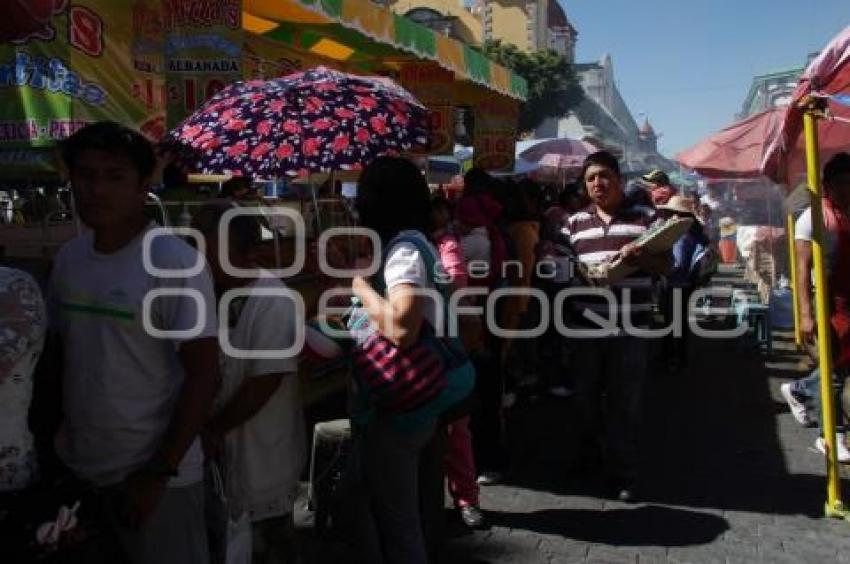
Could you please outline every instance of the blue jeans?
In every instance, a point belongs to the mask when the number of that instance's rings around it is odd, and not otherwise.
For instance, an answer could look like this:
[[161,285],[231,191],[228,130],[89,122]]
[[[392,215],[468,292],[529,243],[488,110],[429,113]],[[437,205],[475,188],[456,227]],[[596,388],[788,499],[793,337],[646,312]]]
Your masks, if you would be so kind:
[[408,433],[398,431],[389,419],[380,417],[366,427],[353,429],[353,448],[349,462],[353,480],[349,507],[352,531],[354,535],[361,562],[371,564],[427,564],[428,556],[420,516],[419,477],[420,455],[435,433],[435,423]]
[[[821,423],[822,419],[820,384],[820,375],[819,368],[815,368],[807,377],[792,382],[791,387],[792,393],[802,401],[814,400],[815,404],[815,409],[818,414],[818,422],[821,435],[823,427]],[[836,432],[841,433],[845,433],[845,420],[842,402],[843,391],[845,376],[843,372],[838,373],[834,372],[832,378],[834,401],[836,417]]]

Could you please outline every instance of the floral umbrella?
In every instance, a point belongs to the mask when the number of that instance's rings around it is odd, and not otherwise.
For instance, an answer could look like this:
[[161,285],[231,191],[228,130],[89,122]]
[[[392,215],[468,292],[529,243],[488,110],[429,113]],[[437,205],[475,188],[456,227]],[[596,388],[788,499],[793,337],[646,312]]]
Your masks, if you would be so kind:
[[428,110],[409,93],[388,79],[353,75],[321,67],[275,79],[236,82],[220,92],[166,136],[164,146],[174,152],[178,161],[197,172],[242,174],[261,177],[302,176],[308,173],[358,169],[381,155],[400,153],[428,142]]

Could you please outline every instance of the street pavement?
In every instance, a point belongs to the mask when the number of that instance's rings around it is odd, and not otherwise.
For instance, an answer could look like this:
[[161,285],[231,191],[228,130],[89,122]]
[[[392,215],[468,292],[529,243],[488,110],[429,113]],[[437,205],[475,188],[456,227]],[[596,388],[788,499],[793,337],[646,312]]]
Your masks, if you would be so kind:
[[[824,459],[812,449],[817,430],[799,427],[788,411],[778,389],[782,383],[808,374],[808,363],[793,350],[792,334],[775,330],[773,354],[761,353],[750,339],[694,341],[689,365],[675,374],[661,368],[664,363],[654,362],[648,380],[640,489],[642,503],[628,504],[610,499],[598,479],[575,478],[578,449],[574,400],[549,398],[516,406],[509,415],[511,470],[502,484],[482,488],[482,504],[490,523],[488,530],[469,532],[452,516],[443,561],[452,564],[542,563],[749,562],[850,562],[850,523],[822,517],[825,498]],[[725,272],[714,282],[723,287],[746,286],[737,272]],[[338,555],[321,561],[347,561]],[[850,486],[845,479],[842,489],[850,493]]]

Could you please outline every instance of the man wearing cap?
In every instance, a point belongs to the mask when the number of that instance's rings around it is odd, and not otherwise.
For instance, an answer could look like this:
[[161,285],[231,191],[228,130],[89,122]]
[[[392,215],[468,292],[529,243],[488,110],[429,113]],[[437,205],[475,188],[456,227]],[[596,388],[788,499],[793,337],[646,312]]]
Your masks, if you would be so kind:
[[665,204],[671,197],[677,193],[677,190],[671,185],[669,177],[665,172],[659,169],[656,169],[640,178],[649,185],[649,189],[653,203],[657,206]]

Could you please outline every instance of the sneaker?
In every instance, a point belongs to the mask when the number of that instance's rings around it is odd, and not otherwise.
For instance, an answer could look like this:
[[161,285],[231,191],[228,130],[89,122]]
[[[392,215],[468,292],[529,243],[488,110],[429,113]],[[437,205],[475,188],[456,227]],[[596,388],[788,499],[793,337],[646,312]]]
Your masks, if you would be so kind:
[[620,488],[617,497],[618,500],[625,503],[635,503],[639,502],[638,492],[633,484],[629,484]]
[[473,505],[466,505],[459,508],[460,515],[462,520],[467,527],[474,529],[478,529],[484,527],[485,523],[484,515],[480,507]]
[[476,481],[479,485],[485,486],[498,484],[502,479],[502,474],[499,472],[492,471],[494,472],[482,472],[478,477]]
[[[850,463],[850,452],[847,447],[843,435],[836,435],[837,454],[838,462],[843,463]],[[825,441],[823,437],[817,437],[815,444],[815,448],[822,454],[826,455],[827,450]]]
[[805,404],[798,400],[791,389],[791,383],[785,383],[780,386],[780,390],[783,397],[788,405],[792,415],[797,420],[800,425],[806,426],[810,426],[812,423],[811,419],[808,414]]
[[562,385],[558,385],[550,387],[548,391],[550,395],[563,398],[570,397],[574,392],[570,389]]

